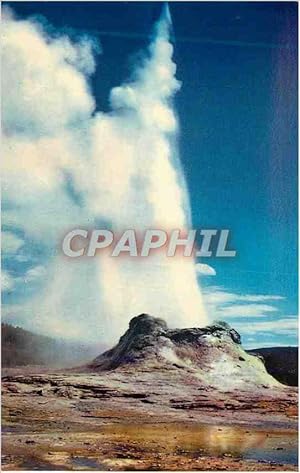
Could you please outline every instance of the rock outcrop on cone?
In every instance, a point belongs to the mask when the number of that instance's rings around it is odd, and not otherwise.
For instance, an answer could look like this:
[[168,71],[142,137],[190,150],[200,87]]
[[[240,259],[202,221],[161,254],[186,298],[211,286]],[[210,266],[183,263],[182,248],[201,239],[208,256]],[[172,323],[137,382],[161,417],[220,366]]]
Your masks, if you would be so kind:
[[176,376],[176,371],[186,375],[197,379],[201,384],[218,388],[222,390],[277,387],[282,386],[266,371],[263,361],[258,357],[246,353],[242,347],[240,334],[224,322],[216,322],[211,325],[201,328],[169,329],[165,321],[146,314],[141,314],[130,321],[129,327],[116,346],[97,357],[88,367],[93,370],[100,371],[122,370],[134,368],[135,372],[154,370],[158,376],[158,371],[170,370],[170,376]]

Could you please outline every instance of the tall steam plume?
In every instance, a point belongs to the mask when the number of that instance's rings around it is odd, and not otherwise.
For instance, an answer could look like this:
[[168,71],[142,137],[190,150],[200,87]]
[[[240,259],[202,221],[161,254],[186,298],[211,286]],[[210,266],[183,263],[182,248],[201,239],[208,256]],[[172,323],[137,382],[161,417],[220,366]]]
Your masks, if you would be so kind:
[[173,47],[169,40],[170,14],[166,6],[155,28],[153,39],[143,60],[134,70],[131,79],[110,92],[111,113],[95,112],[95,101],[88,86],[87,78],[95,69],[95,44],[86,37],[74,44],[67,36],[50,36],[41,25],[32,21],[17,21],[8,11],[4,21],[3,71],[5,148],[6,152],[4,196],[8,204],[4,216],[4,222],[12,233],[16,231],[24,236],[24,244],[47,242],[49,258],[42,286],[37,295],[9,311],[9,315],[29,328],[52,334],[91,340],[115,341],[124,330],[132,316],[145,312],[165,318],[170,326],[184,327],[204,324],[206,319],[196,275],[193,258],[168,258],[161,253],[142,259],[103,256],[87,259],[67,260],[58,248],[62,237],[71,227],[110,228],[117,233],[131,227],[141,233],[148,228],[187,230],[190,226],[190,208],[176,143],[178,125],[172,99],[181,86],[175,76],[176,66],[172,60]]

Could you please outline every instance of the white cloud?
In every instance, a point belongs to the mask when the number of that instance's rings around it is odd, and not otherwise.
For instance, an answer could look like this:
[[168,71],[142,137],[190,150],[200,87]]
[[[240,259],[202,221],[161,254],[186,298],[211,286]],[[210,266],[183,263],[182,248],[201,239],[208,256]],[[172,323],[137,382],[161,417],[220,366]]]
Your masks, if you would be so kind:
[[12,232],[8,231],[3,231],[1,234],[1,244],[2,252],[5,254],[13,254],[17,252],[23,245],[24,241]]
[[239,302],[246,302],[244,303],[255,302],[276,301],[285,299],[280,295],[244,294],[233,293],[225,290],[221,287],[215,286],[211,286],[204,291],[204,295],[206,303],[216,305],[227,304],[231,304]]
[[2,270],[1,273],[1,290],[2,292],[6,292],[11,291],[14,287],[15,284],[14,279],[7,271]]
[[2,24],[2,59],[4,64],[2,76],[2,85],[5,92],[2,97],[3,123],[4,130],[10,133],[51,134],[77,121],[88,118],[94,109],[94,101],[90,94],[84,77],[79,69],[83,69],[86,74],[92,72],[94,62],[91,43],[83,40],[77,44],[73,43],[66,37],[51,38],[37,23],[26,21],[17,21],[6,15]]
[[34,267],[29,269],[25,274],[24,277],[24,281],[25,283],[32,282],[44,277],[46,274],[46,270],[44,266],[40,265]]
[[30,258],[27,255],[19,254],[15,256],[15,260],[21,263],[29,261]]
[[33,283],[37,281],[45,278],[46,274],[46,269],[43,265],[39,265],[34,267],[27,270],[23,276],[17,276],[13,277],[8,271],[2,269],[1,274],[1,288],[2,292],[7,292],[12,290],[18,287],[18,284],[29,283]]
[[261,348],[278,347],[278,346],[283,347],[297,347],[299,346],[292,343],[288,343],[284,342],[285,343],[274,341],[273,343],[271,342],[264,342],[264,340],[260,339],[257,340],[249,343],[247,342],[243,344],[243,347],[248,350],[249,350],[257,348]]
[[239,295],[238,298],[239,301],[251,302],[255,302],[272,301],[284,300],[284,297],[279,295]]
[[279,318],[275,320],[261,321],[255,321],[255,323],[242,323],[240,322],[235,324],[235,328],[239,330],[244,334],[255,334],[264,332],[271,333],[274,335],[284,335],[288,336],[297,334],[298,326],[298,320],[297,316],[292,317],[287,317]]
[[242,294],[226,291],[222,287],[212,286],[205,289],[203,295],[206,306],[211,319],[223,319],[225,320],[233,318],[259,318],[278,311],[278,307],[274,303],[285,299],[281,295],[250,294]]
[[266,313],[275,312],[279,310],[276,307],[268,305],[262,304],[254,304],[248,303],[250,304],[243,304],[227,305],[229,306],[219,308],[218,311],[219,316],[226,318],[233,317],[260,317],[266,315]]
[[215,276],[216,274],[216,272],[214,268],[207,264],[198,263],[195,265],[196,267],[197,274],[207,276]]

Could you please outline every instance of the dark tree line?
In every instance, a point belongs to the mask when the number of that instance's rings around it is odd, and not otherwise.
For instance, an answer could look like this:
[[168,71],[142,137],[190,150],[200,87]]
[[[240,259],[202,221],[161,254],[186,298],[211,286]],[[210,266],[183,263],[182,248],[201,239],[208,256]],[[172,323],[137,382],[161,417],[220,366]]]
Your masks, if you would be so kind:
[[60,366],[66,366],[72,364],[90,361],[93,357],[99,354],[99,348],[91,347],[78,343],[74,343],[37,334],[2,322],[2,367],[11,367],[31,365]]

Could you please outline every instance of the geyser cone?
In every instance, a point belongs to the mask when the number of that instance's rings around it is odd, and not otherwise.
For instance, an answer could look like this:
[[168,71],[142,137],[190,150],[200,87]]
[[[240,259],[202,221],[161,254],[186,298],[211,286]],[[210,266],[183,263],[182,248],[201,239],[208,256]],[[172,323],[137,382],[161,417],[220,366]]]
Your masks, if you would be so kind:
[[153,386],[160,375],[168,369],[169,377],[178,377],[178,383],[184,383],[186,379],[194,378],[196,384],[212,387],[222,390],[229,390],[241,389],[252,390],[269,387],[285,388],[269,374],[260,358],[250,355],[243,350],[240,336],[237,331],[224,322],[218,322],[202,328],[169,329],[164,319],[153,317],[147,314],[141,314],[130,321],[128,329],[120,339],[118,344],[113,348],[97,357],[89,366],[92,370],[101,371],[120,370],[124,368],[127,372],[132,368],[135,373],[154,373]]

